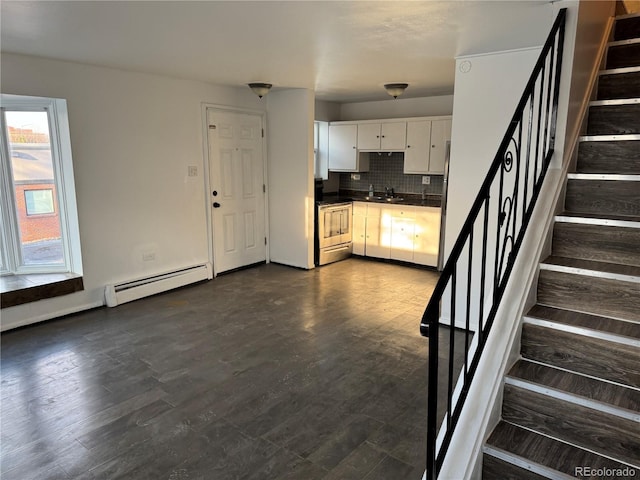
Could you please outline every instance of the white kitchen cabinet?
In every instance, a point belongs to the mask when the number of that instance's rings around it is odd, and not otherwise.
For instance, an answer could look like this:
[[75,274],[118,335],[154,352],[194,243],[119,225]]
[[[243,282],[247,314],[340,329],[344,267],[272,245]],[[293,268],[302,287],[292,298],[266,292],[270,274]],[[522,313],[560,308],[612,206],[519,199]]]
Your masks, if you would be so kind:
[[354,202],[353,213],[353,253],[358,255],[397,260],[435,267],[437,268],[440,236],[440,208],[405,205],[392,205],[364,202]]
[[415,207],[405,206],[392,206],[391,240],[390,259],[400,260],[408,262],[413,262],[414,239],[415,221]]
[[358,130],[357,148],[361,150],[380,151],[405,150],[406,146],[406,122],[384,122],[382,123],[358,123]]
[[425,174],[429,173],[429,163],[430,145],[432,122],[429,120],[420,120],[418,121],[411,121],[407,122],[407,137],[406,142],[407,144],[404,157],[404,174]]
[[437,267],[439,250],[441,213],[441,208],[431,207],[416,207],[414,238],[414,242],[413,261],[419,264]]
[[329,125],[329,170],[335,171],[350,172],[369,171],[369,155],[360,155],[357,148],[358,128],[356,123],[350,124]]
[[392,215],[387,206],[371,203],[367,205],[366,228],[365,251],[365,255],[379,258],[390,259],[391,231]]
[[365,240],[366,230],[367,202],[354,202],[353,205],[352,240],[353,244],[353,254],[365,256],[366,238]]
[[451,119],[441,119],[439,120],[427,120],[411,121],[407,122],[407,147],[405,151],[404,168],[404,174],[443,174],[448,145],[451,138]]
[[429,173],[436,174],[443,174],[444,172],[445,162],[451,138],[452,121],[448,119],[446,120],[436,120],[432,121],[431,134],[431,142],[429,160]]

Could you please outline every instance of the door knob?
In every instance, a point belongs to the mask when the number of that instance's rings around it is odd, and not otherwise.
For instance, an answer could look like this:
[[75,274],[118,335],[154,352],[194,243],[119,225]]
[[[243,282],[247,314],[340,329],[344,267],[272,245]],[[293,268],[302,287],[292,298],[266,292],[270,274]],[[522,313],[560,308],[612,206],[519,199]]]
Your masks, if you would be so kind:
[[213,205],[214,208],[220,208],[221,206],[221,204],[217,202],[214,202]]

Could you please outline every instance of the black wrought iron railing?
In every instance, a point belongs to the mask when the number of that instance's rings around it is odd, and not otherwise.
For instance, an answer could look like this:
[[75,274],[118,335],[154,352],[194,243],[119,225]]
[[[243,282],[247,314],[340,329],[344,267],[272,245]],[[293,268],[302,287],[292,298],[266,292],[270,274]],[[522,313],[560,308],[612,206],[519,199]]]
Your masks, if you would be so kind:
[[[423,316],[420,328],[422,335],[429,337],[428,410],[426,480],[437,479],[504,292],[549,166],[554,149],[566,9],[562,9],[558,14],[496,155],[446,263]],[[439,369],[440,339],[446,344],[448,360],[443,369]],[[446,388],[446,401],[439,404],[439,388]],[[441,322],[449,324],[441,338]]]

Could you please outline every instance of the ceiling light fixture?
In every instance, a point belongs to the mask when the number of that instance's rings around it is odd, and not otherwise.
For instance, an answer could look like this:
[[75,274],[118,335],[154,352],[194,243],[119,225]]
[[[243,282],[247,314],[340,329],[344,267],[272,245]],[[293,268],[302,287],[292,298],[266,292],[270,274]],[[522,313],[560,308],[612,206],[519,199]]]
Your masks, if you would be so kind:
[[405,89],[409,86],[408,85],[407,83],[391,83],[389,84],[385,84],[384,87],[388,94],[396,98],[404,93]]
[[261,98],[266,95],[270,90],[272,86],[272,84],[266,83],[249,83],[248,85],[252,91],[253,92],[260,98]]

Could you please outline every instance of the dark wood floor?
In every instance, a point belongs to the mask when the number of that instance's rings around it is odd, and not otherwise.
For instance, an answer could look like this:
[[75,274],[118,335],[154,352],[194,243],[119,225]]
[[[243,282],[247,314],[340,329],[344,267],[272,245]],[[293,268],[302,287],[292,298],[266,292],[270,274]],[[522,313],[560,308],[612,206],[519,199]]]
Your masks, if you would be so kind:
[[2,480],[87,479],[337,479],[420,479],[423,473],[426,412],[427,341],[418,334],[419,319],[437,279],[436,272],[353,258],[308,272],[272,264],[226,275],[205,283],[113,308],[99,309],[2,334],[1,475]]

